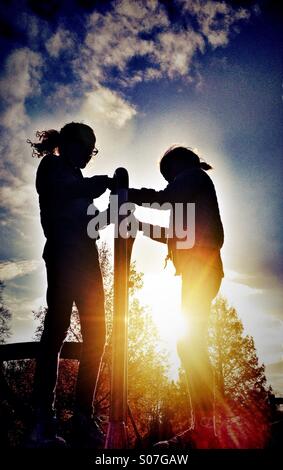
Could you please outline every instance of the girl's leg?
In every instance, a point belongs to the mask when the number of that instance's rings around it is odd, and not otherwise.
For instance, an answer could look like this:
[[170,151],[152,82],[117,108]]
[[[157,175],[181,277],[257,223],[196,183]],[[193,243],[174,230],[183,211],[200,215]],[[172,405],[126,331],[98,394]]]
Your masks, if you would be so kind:
[[99,265],[97,260],[91,272],[85,273],[78,291],[75,300],[79,313],[81,325],[81,330],[83,341],[81,357],[78,374],[76,392],[76,410],[85,414],[91,416],[93,410],[92,405],[101,360],[105,343],[105,323],[104,300],[104,291],[101,273]]
[[209,313],[210,315],[211,302],[216,295],[219,289],[221,281],[220,277],[210,275],[202,270],[198,271],[196,265],[193,270],[182,274],[182,302],[183,312],[187,324],[186,333],[178,345],[178,349],[179,355],[186,373],[192,407],[194,412],[195,426],[202,422],[207,418],[213,418],[214,412],[214,387],[213,370],[209,359],[207,341]]
[[48,308],[44,322],[43,330],[40,342],[40,350],[37,358],[34,383],[34,392],[35,406],[41,413],[49,415],[53,414],[54,403],[55,399],[55,390],[57,381],[58,361],[58,357],[70,323],[70,319],[73,301],[72,292],[72,284],[69,267],[58,261],[47,262],[47,280],[48,284],[47,291],[47,304]]

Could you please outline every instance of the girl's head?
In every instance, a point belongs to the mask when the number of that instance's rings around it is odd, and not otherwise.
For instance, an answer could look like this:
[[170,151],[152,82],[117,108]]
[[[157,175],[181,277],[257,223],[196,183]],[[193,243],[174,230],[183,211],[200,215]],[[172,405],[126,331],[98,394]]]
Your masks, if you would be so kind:
[[168,182],[172,182],[178,174],[186,170],[194,168],[200,168],[206,170],[206,171],[213,168],[209,164],[205,162],[200,160],[199,156],[190,149],[182,146],[172,146],[167,150],[163,156],[160,161],[160,171],[163,176]]
[[65,158],[75,167],[84,168],[90,160],[92,156],[96,155],[98,151],[95,148],[96,138],[92,128],[85,124],[81,123],[72,122],[65,125],[59,132],[53,129],[36,133],[36,136],[40,141],[35,143],[28,140],[33,148],[33,156],[40,157],[49,154],[59,153],[60,156]]

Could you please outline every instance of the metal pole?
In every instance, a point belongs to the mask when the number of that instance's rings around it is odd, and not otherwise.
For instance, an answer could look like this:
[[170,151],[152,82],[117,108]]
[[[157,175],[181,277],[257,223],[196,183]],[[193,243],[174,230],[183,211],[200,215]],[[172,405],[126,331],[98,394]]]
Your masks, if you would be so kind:
[[115,227],[114,252],[114,301],[113,324],[113,340],[111,390],[110,414],[105,446],[106,449],[121,449],[127,447],[127,433],[126,429],[127,409],[127,341],[128,319],[128,266],[127,239],[122,237],[119,230],[120,224],[127,215],[121,215],[119,210],[122,204],[128,201],[128,189],[129,183],[127,170],[123,168],[118,168],[114,175],[116,182],[118,201],[118,216],[116,219],[119,227]]

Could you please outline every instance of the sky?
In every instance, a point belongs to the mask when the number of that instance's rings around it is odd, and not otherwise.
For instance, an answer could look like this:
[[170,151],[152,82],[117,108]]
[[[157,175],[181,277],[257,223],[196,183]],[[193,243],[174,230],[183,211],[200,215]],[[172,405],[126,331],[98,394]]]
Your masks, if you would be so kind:
[[[39,220],[38,201],[34,183],[38,160],[31,157],[31,150],[25,140],[34,138],[36,130],[59,129],[67,122],[78,121],[91,125],[95,130],[99,155],[84,172],[85,177],[96,173],[112,175],[118,166],[128,168],[131,187],[145,186],[160,189],[166,185],[159,172],[158,161],[165,150],[174,143],[184,144],[194,149],[214,167],[210,175],[215,184],[225,231],[225,242],[222,251],[225,273],[221,292],[237,310],[247,333],[253,335],[260,361],[265,363],[267,376],[276,393],[283,395],[283,299],[281,286],[283,277],[282,188],[282,34],[282,12],[278,1],[149,0],[139,1],[120,0],[111,2],[84,0],[56,1],[2,1],[0,19],[1,73],[0,77],[1,149],[0,155],[1,209],[0,279],[5,281],[5,301],[13,315],[11,341],[31,341],[35,326],[32,311],[45,304],[46,281],[44,264],[41,258],[44,240]],[[174,276],[173,267],[163,269],[166,248],[139,236],[135,243],[133,255],[139,269],[145,273],[141,300],[150,306],[165,341],[174,348],[177,333],[171,334],[177,311],[180,307],[180,279]],[[136,213],[145,220],[164,221],[164,215],[141,210]],[[112,246],[113,239],[110,227],[101,233],[101,238]],[[104,209],[108,197],[108,193],[95,202]]]

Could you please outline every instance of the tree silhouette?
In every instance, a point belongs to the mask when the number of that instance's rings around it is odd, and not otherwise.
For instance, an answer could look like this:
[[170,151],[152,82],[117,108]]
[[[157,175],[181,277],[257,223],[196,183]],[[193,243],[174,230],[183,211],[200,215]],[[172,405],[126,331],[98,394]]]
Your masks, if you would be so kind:
[[129,307],[129,325],[128,348],[128,400],[139,431],[142,437],[150,433],[154,423],[161,422],[164,414],[163,408],[166,395],[166,390],[169,383],[168,372],[169,367],[167,353],[160,348],[160,340],[156,326],[152,319],[151,312],[145,307],[141,305],[137,298],[132,296]]
[[6,340],[10,337],[11,333],[11,328],[10,324],[11,318],[11,314],[8,308],[5,306],[3,297],[3,293],[5,286],[5,285],[0,279],[0,344],[2,344],[6,342]]
[[[11,410],[7,404],[6,400],[7,398],[7,394],[11,390],[7,390],[7,386],[5,378],[3,363],[0,362],[0,424],[0,441],[3,446],[7,446],[9,443],[7,430],[10,425],[12,417],[11,416]],[[3,297],[4,283],[0,280],[0,344],[4,344],[9,337],[10,337],[11,333],[10,323],[11,319],[11,314],[7,307],[5,306]]]
[[259,363],[253,337],[244,334],[243,325],[235,309],[229,306],[226,299],[219,297],[212,307],[209,340],[211,358],[216,374],[216,383],[218,391],[218,410],[223,412],[230,422],[230,427],[235,427],[239,443],[229,441],[229,445],[239,447],[263,447],[267,434],[268,398],[270,391],[267,386],[264,365]]

